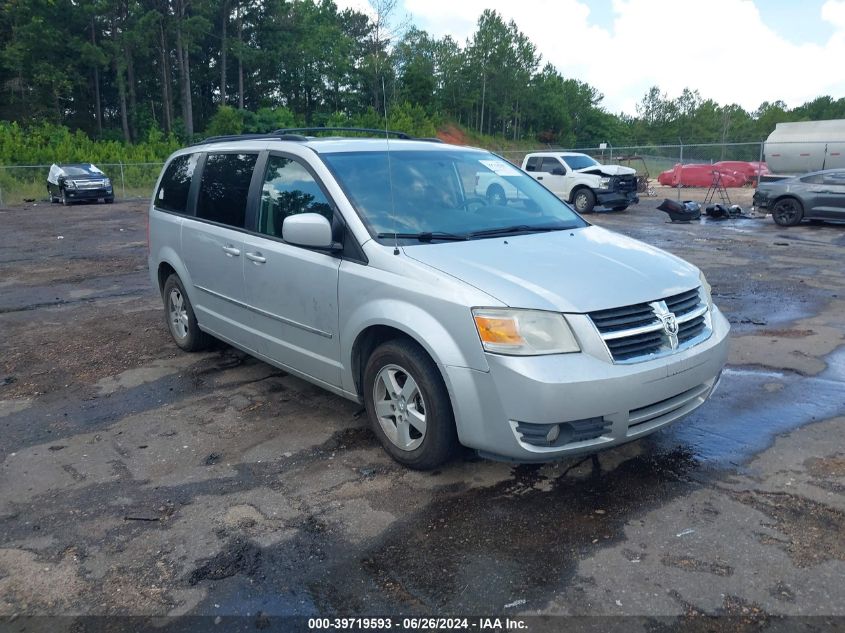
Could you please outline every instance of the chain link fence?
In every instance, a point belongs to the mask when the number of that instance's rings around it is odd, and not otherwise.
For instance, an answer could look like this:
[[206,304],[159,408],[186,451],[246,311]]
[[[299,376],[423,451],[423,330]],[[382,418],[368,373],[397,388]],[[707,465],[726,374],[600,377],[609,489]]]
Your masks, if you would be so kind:
[[[51,165],[22,165],[20,166],[0,166],[0,207],[16,205],[26,201],[49,201],[47,190],[47,176]],[[116,197],[122,199],[150,199],[152,190],[165,162],[124,163],[119,162],[96,165],[111,179]]]

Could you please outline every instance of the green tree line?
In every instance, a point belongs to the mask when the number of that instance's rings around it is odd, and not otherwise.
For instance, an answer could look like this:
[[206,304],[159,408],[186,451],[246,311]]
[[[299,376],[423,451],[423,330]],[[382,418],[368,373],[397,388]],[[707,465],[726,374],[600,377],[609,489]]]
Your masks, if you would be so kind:
[[[653,86],[644,96],[635,115],[610,113],[603,105],[603,95],[586,81],[564,76],[538,54],[536,45],[512,23],[489,9],[480,14],[474,33],[463,43],[446,36],[438,39],[412,25],[401,25],[395,0],[373,0],[373,15],[338,8],[331,0],[5,0],[0,7],[0,118],[37,131],[49,142],[50,128],[61,142],[84,144],[83,137],[116,144],[90,156],[128,154],[127,146],[142,145],[158,158],[172,146],[207,134],[269,131],[280,127],[337,125],[390,126],[423,136],[433,136],[438,125],[450,121],[478,135],[587,148],[609,140],[613,145],[761,140],[781,121],[845,118],[845,100],[823,96],[790,110],[783,102],[764,103],[752,113],[735,104],[720,104],[689,89],[672,99]],[[37,151],[31,141],[8,125],[0,130],[0,162],[35,162]],[[31,145],[26,158],[9,149],[10,139]],[[52,161],[46,153],[37,160]]]

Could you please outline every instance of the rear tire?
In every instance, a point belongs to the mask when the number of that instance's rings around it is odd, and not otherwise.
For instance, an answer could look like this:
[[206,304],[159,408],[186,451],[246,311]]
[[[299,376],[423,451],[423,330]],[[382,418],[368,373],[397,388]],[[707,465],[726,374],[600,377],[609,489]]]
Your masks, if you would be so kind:
[[211,337],[199,328],[192,306],[184,289],[182,282],[176,274],[171,274],[166,280],[162,294],[164,303],[166,321],[173,340],[183,350],[191,352],[200,351],[206,349],[212,341]]
[[596,197],[592,190],[585,188],[581,188],[576,191],[573,196],[573,202],[575,209],[578,213],[587,214],[593,212],[596,202]]
[[405,339],[395,339],[386,342],[375,349],[367,361],[363,378],[364,402],[372,428],[387,453],[396,461],[412,469],[429,470],[439,466],[453,456],[459,444],[449,395],[437,366],[427,353],[415,342]]
[[803,218],[804,212],[803,206],[800,201],[795,198],[783,198],[775,203],[772,209],[772,216],[775,223],[781,226],[794,226],[800,223]]

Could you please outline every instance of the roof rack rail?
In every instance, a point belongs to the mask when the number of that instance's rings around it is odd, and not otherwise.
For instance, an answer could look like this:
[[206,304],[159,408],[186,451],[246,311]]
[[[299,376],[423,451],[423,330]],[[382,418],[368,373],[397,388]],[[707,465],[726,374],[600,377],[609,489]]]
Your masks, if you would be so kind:
[[416,138],[404,132],[371,128],[343,127],[311,127],[309,128],[285,128],[266,133],[255,133],[211,136],[196,142],[191,145],[200,145],[219,142],[264,139],[276,139],[287,141],[305,142],[310,139],[302,133],[341,132],[366,133],[378,138],[388,134],[403,140],[416,140],[440,143],[444,142],[437,138]]
[[274,131],[272,135],[283,135],[305,133],[340,132],[347,132],[368,133],[377,136],[392,135],[404,140],[411,140],[413,137],[404,132],[389,130],[370,128],[344,127],[306,127],[302,128],[285,128]]

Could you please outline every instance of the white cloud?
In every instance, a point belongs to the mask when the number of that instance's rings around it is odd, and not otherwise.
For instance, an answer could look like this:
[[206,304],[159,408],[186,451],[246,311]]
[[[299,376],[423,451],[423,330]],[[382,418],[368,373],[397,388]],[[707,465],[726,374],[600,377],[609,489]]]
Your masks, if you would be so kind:
[[[517,2],[510,0],[405,0],[404,4],[414,23],[437,37],[448,34],[462,44],[472,33],[480,13],[487,8],[496,10],[507,20],[513,19],[535,44],[545,60],[553,63],[564,75],[589,82],[605,95],[604,105],[610,110],[634,113],[636,104],[651,85],[658,85],[673,98],[687,86],[721,103],[737,103],[751,111],[764,101],[784,100],[790,107],[827,93],[836,98],[845,95],[845,74],[839,68],[845,56],[845,0],[828,0],[821,9],[821,18],[832,25],[836,33],[826,41],[795,45],[765,25],[760,12],[765,10],[765,4],[746,0],[614,0],[612,26],[608,29],[596,25],[586,0],[537,0]],[[361,4],[365,0],[340,0],[340,6]],[[800,4],[796,4],[796,20],[802,19]]]
[[845,30],[845,0],[828,0],[822,7],[821,12],[822,18],[826,21],[830,23],[839,30]]

